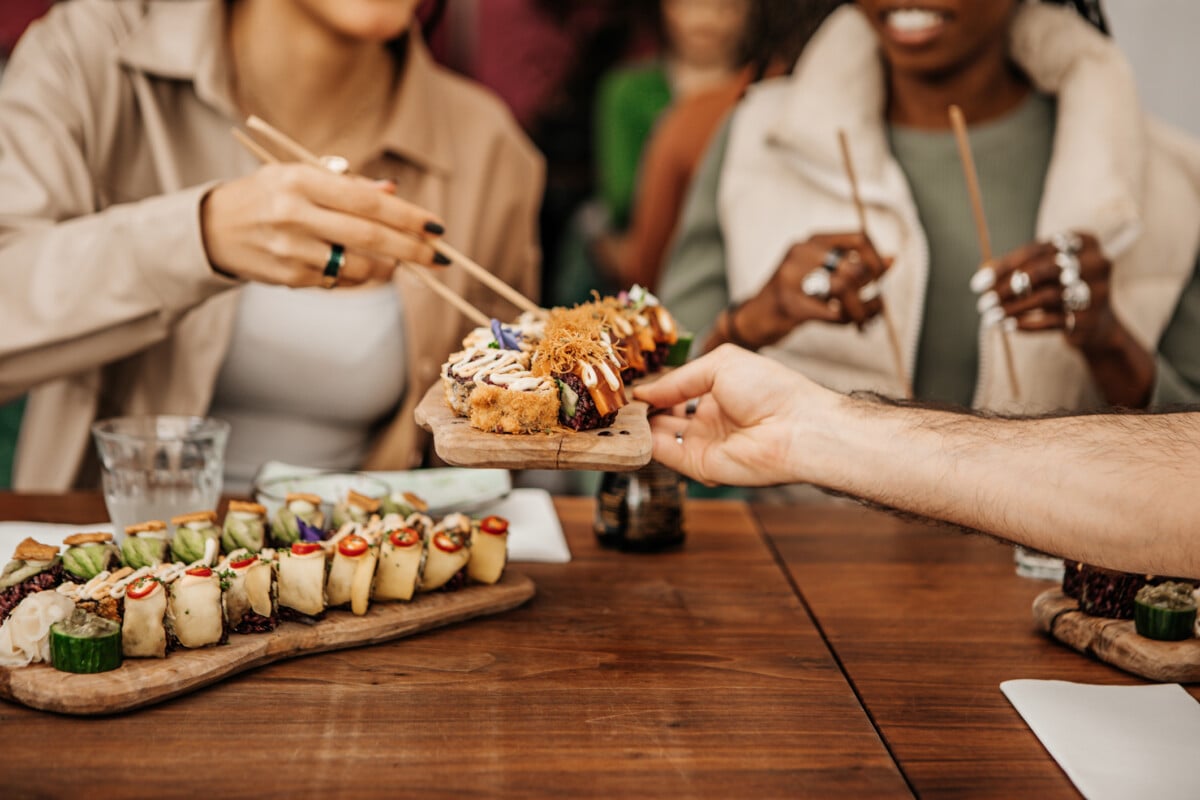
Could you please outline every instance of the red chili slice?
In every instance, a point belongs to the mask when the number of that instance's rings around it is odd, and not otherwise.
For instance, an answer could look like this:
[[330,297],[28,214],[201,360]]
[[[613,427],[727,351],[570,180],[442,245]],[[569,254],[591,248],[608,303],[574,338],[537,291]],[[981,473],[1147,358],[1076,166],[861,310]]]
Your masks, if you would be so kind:
[[404,528],[391,532],[389,537],[391,542],[394,547],[404,548],[412,546],[416,544],[420,541],[420,535],[414,528]]
[[152,593],[157,585],[157,582],[152,578],[144,576],[127,589],[126,596],[129,599],[140,599],[147,596]]
[[480,528],[484,532],[495,535],[502,535],[508,531],[509,523],[507,520],[498,516],[492,515],[483,519],[480,524]]
[[212,569],[208,567],[197,567],[195,568],[187,569],[185,574],[197,577],[210,577],[213,573]]
[[367,551],[368,544],[364,538],[355,534],[350,534],[343,538],[338,544],[339,553],[347,557],[356,557],[361,555]]
[[240,569],[248,566],[254,563],[258,558],[258,556],[254,554],[250,555],[237,561],[230,562],[229,566],[234,569]]
[[439,532],[433,539],[434,544],[444,552],[453,553],[463,548],[463,544],[456,541],[444,532]]
[[307,555],[315,552],[320,549],[320,544],[316,542],[294,542],[291,547],[291,551],[293,555],[300,556]]

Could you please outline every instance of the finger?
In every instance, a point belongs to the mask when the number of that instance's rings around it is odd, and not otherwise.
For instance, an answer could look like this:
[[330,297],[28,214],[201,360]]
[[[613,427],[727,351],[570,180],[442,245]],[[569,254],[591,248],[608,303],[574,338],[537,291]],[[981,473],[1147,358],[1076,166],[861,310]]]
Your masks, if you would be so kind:
[[311,201],[326,208],[372,220],[398,231],[405,231],[417,235],[439,235],[444,232],[444,223],[430,212],[385,191],[379,182],[357,176],[339,176],[314,168],[304,166],[294,179],[296,188]]
[[1062,312],[1049,312],[1038,310],[1038,314],[1031,312],[1016,319],[1018,329],[1027,331],[1041,331],[1065,329],[1066,314]]
[[634,387],[634,397],[647,403],[653,408],[669,408],[710,393],[722,364],[727,363],[730,358],[745,357],[746,352],[732,345],[723,345],[712,352],[663,375],[656,380]]
[[860,232],[850,233],[825,233],[814,235],[809,241],[818,245],[826,252],[831,249],[837,248],[845,251],[856,252],[872,277],[877,278],[887,271],[890,263],[885,265],[885,260],[878,253],[870,239]]
[[[273,237],[268,243],[267,252],[287,270],[279,276],[281,282],[294,287],[322,285],[324,276],[324,271],[331,260],[333,245],[304,234],[292,233],[282,233]],[[345,285],[352,285],[364,282],[374,276],[381,267],[386,267],[389,262],[383,262],[369,255],[352,251],[344,251],[341,266],[338,271],[338,283]]]
[[995,260],[989,265],[995,274],[995,286],[998,287],[1008,280],[1008,276],[1016,269],[1024,269],[1027,264],[1041,256],[1048,255],[1052,256],[1055,251],[1054,246],[1046,242],[1035,241],[1027,243]]
[[869,316],[859,295],[860,286],[849,281],[847,277],[841,274],[835,274],[831,279],[831,298],[840,302],[845,316],[850,321],[860,326],[868,320]]
[[681,473],[692,475],[693,471],[689,466],[691,458],[687,448],[688,443],[685,435],[682,445],[676,437],[676,432],[682,433],[688,422],[673,417],[667,418],[660,417],[652,420],[651,429],[653,459],[672,470]]
[[340,243],[348,249],[361,252],[392,261],[403,260],[428,266],[446,259],[439,258],[432,245],[421,239],[370,220],[314,206],[309,206],[302,210],[298,223],[313,233],[317,239]]
[[1062,307],[1062,287],[1056,284],[1040,288],[1025,296],[1007,301],[1000,304],[1006,316],[1017,317],[1039,308],[1043,311],[1060,311]]

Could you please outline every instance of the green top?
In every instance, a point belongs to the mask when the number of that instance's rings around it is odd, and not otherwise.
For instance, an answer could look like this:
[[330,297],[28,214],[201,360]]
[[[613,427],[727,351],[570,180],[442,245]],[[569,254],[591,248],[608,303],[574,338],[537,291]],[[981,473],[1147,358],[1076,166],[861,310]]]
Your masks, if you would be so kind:
[[[930,131],[888,126],[889,146],[906,175],[930,252],[924,318],[919,339],[913,387],[917,399],[970,407],[977,382],[979,354],[977,331],[979,320],[975,296],[968,283],[982,261],[970,201],[960,165],[955,137],[951,131]],[[1053,145],[1056,103],[1052,97],[1033,92],[1016,110],[995,121],[970,127],[969,135],[983,197],[994,254],[1004,254],[1036,238],[1036,219]]]
[[[694,352],[698,351],[721,310],[730,302],[725,270],[725,251],[718,213],[718,187],[732,124],[728,118],[713,138],[690,187],[657,294],[683,327],[696,333]],[[1200,261],[1197,266],[1160,341],[1156,362],[1157,366],[1150,404],[1151,408],[1182,405],[1200,406]],[[978,321],[974,295],[964,294],[966,301],[961,303],[969,312],[963,327],[953,331],[969,344],[976,359]],[[991,225],[1010,223],[993,218],[1011,202],[997,194],[1001,183],[983,184],[984,203]],[[973,222],[968,215],[961,224],[973,247],[967,263],[973,266],[978,259]],[[1046,98],[1037,98],[1015,112],[1036,117],[1044,111]],[[965,193],[956,150],[950,157],[949,167],[958,180],[957,187]],[[977,369],[974,365],[962,373],[963,385],[974,387]],[[909,175],[909,181],[919,183],[926,177],[916,170]],[[922,326],[930,326],[932,316],[927,305]],[[1040,187],[1030,202],[1031,209],[1037,209]],[[966,293],[970,287],[961,280],[955,290]],[[919,198],[927,193],[913,186],[913,195]],[[1045,170],[1027,172],[1044,177]],[[940,296],[933,302],[950,302]],[[969,212],[963,200],[963,215]],[[972,143],[980,146],[972,134]],[[1034,238],[1031,232],[1024,241]],[[940,254],[933,259],[941,263]]]
[[660,114],[671,102],[672,96],[664,65],[658,62],[652,64],[615,70],[605,77],[599,88],[596,121],[597,160],[600,195],[610,215],[614,229],[624,229],[628,224],[639,164],[643,148]]

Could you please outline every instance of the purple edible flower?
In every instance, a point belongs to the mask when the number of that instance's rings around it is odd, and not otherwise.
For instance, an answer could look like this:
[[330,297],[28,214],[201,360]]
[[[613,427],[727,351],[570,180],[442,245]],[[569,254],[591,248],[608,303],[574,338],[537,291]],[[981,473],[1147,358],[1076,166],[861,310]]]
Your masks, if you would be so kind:
[[515,331],[502,325],[499,320],[493,318],[491,321],[491,330],[496,341],[501,349],[512,350],[520,350],[519,340]]
[[300,541],[311,542],[318,542],[323,541],[326,537],[326,532],[320,528],[309,525],[302,519],[297,516],[296,520],[299,532]]

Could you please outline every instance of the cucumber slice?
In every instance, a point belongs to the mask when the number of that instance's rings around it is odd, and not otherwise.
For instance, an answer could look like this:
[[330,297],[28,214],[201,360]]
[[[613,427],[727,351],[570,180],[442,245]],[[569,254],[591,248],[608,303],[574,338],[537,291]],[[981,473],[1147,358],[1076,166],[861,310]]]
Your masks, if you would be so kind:
[[120,666],[122,659],[120,625],[77,608],[68,618],[53,624],[50,629],[51,660],[55,669],[75,673],[95,673],[113,670]]
[[1138,634],[1147,638],[1163,641],[1176,641],[1191,638],[1198,610],[1192,597],[1192,585],[1172,582],[1166,582],[1156,586],[1144,586],[1137,594],[1134,605],[1135,628]]
[[575,416],[579,399],[578,394],[567,384],[563,380],[555,379],[560,392],[560,400],[564,413],[567,418],[571,418]]
[[670,347],[665,360],[665,366],[681,366],[686,363],[693,341],[693,334],[684,332],[679,333],[677,341]]

